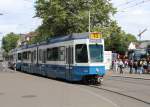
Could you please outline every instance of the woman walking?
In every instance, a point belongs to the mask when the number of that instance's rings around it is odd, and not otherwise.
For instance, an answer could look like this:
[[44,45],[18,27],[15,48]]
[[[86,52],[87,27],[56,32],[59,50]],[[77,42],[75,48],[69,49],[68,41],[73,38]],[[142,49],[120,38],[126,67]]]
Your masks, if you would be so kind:
[[119,63],[120,73],[121,74],[123,74],[123,69],[124,65],[121,59],[120,58],[118,65]]

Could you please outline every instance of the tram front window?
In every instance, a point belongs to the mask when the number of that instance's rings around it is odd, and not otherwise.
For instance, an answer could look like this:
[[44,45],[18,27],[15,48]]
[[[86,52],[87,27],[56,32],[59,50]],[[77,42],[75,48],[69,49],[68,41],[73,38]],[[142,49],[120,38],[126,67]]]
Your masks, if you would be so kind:
[[95,45],[92,44],[90,45],[89,46],[90,56],[91,62],[103,62],[103,46],[102,45],[94,44]]
[[77,45],[76,46],[76,62],[79,63],[87,63],[88,61],[87,49],[87,45],[85,44],[79,44]]

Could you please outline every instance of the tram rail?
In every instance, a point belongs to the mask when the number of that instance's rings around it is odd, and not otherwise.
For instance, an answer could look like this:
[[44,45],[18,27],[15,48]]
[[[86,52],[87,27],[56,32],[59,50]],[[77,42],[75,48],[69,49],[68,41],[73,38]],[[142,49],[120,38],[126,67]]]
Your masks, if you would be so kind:
[[101,86],[91,85],[87,85],[92,88],[98,89],[109,92],[120,95],[126,97],[127,97],[134,100],[141,102],[145,104],[150,105],[150,102],[146,101],[136,97],[129,95],[119,92],[115,91],[110,89],[104,88]]

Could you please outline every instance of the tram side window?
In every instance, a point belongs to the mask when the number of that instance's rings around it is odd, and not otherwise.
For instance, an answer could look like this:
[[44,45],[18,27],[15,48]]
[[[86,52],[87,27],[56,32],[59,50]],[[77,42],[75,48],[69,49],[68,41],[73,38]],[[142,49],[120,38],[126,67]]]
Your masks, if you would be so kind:
[[35,61],[36,59],[36,49],[33,53],[33,57]]
[[42,50],[40,48],[39,53],[39,61],[43,60],[42,59]]
[[87,45],[85,44],[78,44],[78,46],[77,44],[75,48],[76,50],[76,58],[75,58],[77,63],[87,63],[88,61],[87,49]]
[[29,50],[27,53],[27,59],[30,60],[31,58],[30,59],[31,53]]
[[18,60],[21,60],[21,53],[18,53]]
[[64,61],[65,59],[65,47],[59,47],[59,59],[60,61]]
[[28,56],[27,57],[27,52],[23,52],[23,59],[26,60],[27,60]]
[[49,61],[53,61],[53,51],[52,50],[54,49],[47,49],[47,60]]
[[63,47],[54,47],[56,48],[47,49],[47,60],[50,61],[64,61],[65,57],[65,48]]
[[54,61],[58,61],[59,59],[59,51],[58,47],[54,47],[56,48],[53,48],[53,59]]
[[46,57],[47,51],[46,50],[42,50],[42,63],[46,63]]

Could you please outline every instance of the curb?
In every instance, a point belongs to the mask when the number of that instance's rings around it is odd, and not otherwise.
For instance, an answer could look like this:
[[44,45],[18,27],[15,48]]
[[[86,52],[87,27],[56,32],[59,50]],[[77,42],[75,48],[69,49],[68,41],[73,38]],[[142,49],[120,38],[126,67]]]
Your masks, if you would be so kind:
[[110,77],[119,77],[128,78],[137,79],[146,80],[150,80],[150,77],[149,79],[147,78],[143,78],[135,77],[125,76],[113,75]]

